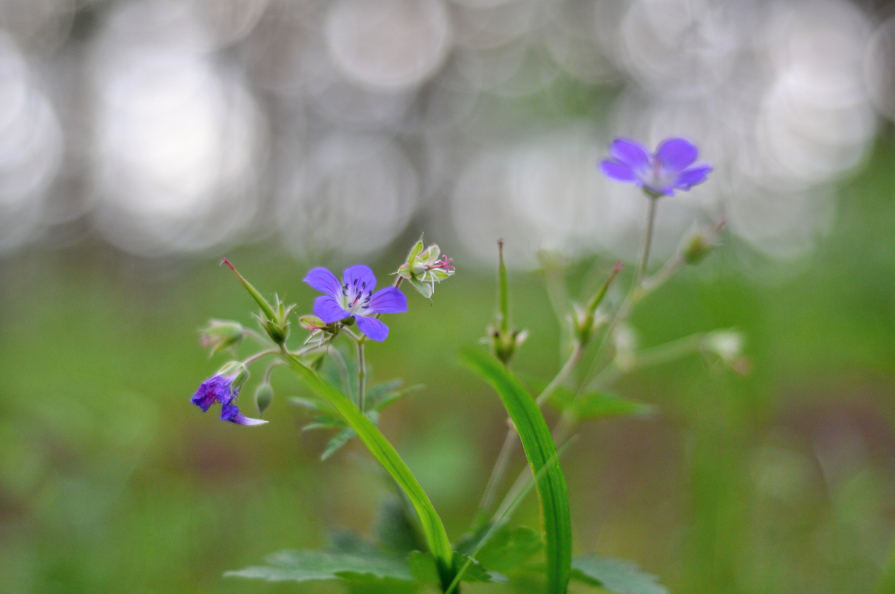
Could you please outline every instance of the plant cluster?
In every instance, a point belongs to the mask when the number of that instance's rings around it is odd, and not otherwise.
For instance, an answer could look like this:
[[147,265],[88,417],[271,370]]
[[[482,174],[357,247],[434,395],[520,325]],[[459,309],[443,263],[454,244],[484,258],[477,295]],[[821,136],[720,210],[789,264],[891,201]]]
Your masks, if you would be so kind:
[[[254,397],[261,416],[275,398],[270,375],[277,366],[288,367],[307,387],[312,397],[291,398],[289,402],[308,410],[314,419],[304,429],[336,430],[321,456],[324,460],[354,438],[359,438],[395,482],[401,497],[387,502],[381,513],[375,541],[343,534],[326,551],[285,551],[270,555],[267,565],[232,571],[228,575],[277,581],[343,580],[351,591],[411,592],[434,583],[446,594],[459,591],[461,582],[535,581],[549,594],[565,594],[571,579],[622,594],[661,594],[667,590],[628,561],[594,555],[572,557],[569,499],[560,459],[578,426],[585,421],[615,416],[650,414],[652,407],[611,394],[608,389],[622,374],[698,351],[735,369],[743,369],[740,335],[731,330],[692,335],[661,346],[640,350],[630,344],[627,322],[633,308],[679,269],[700,262],[717,243],[720,224],[685,239],[676,254],[652,275],[647,276],[656,207],[661,198],[705,181],[712,167],[697,164],[697,147],[682,138],[664,140],[653,155],[633,140],[617,139],[599,168],[611,179],[640,186],[650,203],[640,262],[623,297],[607,300],[623,266],[619,263],[609,270],[599,288],[580,303],[572,303],[567,327],[573,344],[564,366],[533,395],[511,368],[528,332],[511,327],[508,278],[499,241],[498,312],[483,341],[491,348],[469,347],[460,354],[464,364],[494,388],[508,414],[510,428],[468,532],[453,543],[424,490],[377,425],[382,410],[416,388],[395,380],[369,386],[364,352],[368,341],[383,342],[390,332],[381,315],[408,312],[408,301],[400,287],[408,285],[430,300],[437,285],[456,273],[451,259],[442,255],[438,246],[418,241],[397,269],[393,285],[376,291],[377,280],[372,270],[363,263],[346,268],[340,278],[323,267],[309,271],[304,281],[323,294],[315,299],[312,314],[297,316],[305,338],[297,349],[288,345],[294,304],[286,306],[276,295],[271,303],[225,259],[261,310],[255,315],[263,333],[253,331],[236,322],[212,320],[202,333],[202,342],[213,354],[237,348],[248,337],[263,346],[246,359],[229,361],[200,387],[191,400],[205,412],[216,403],[221,405],[221,419],[245,426],[267,423],[241,413],[237,401],[252,364],[270,359]],[[511,525],[513,510],[532,488],[538,492],[542,523],[538,529]],[[529,466],[508,488],[506,482],[514,449],[521,443]],[[542,410],[547,404],[561,412],[557,426],[549,428]],[[337,348],[353,344],[354,358]]]

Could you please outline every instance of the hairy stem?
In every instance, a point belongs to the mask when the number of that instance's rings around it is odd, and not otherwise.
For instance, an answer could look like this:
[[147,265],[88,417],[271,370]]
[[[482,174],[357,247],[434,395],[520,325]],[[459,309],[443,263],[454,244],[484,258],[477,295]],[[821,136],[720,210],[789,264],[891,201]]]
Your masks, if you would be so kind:
[[358,339],[357,344],[358,370],[358,399],[357,403],[360,410],[365,411],[365,397],[366,371],[364,345],[365,341]]

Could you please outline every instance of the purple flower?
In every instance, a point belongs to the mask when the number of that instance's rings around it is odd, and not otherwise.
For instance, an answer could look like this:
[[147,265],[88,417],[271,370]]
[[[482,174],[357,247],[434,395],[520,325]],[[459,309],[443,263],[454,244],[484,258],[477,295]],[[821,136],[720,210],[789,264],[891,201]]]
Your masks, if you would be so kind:
[[239,388],[232,388],[233,377],[224,377],[220,375],[216,375],[203,382],[191,400],[192,403],[198,406],[205,412],[209,409],[212,404],[216,402],[226,405],[238,395]]
[[610,179],[625,183],[633,183],[654,197],[662,195],[674,196],[674,189],[688,190],[693,186],[703,182],[713,169],[711,165],[703,164],[692,166],[697,159],[698,151],[696,146],[683,138],[669,138],[662,141],[654,154],[650,155],[644,147],[635,141],[623,138],[616,138],[609,147],[610,159],[600,162],[600,170]]
[[240,412],[239,408],[236,404],[231,402],[223,405],[221,416],[221,420],[229,421],[241,425],[247,426],[258,425],[268,423],[265,420],[252,418],[247,417]]
[[396,287],[388,287],[373,294],[376,284],[376,279],[371,269],[365,265],[356,265],[345,269],[341,283],[327,268],[318,267],[309,272],[304,281],[325,294],[316,299],[313,313],[327,324],[348,318],[354,317],[361,332],[373,340],[382,341],[388,336],[388,327],[372,315],[386,313],[402,313],[408,310],[406,296]]
[[236,402],[242,385],[248,377],[248,373],[243,364],[236,362],[231,362],[226,365],[216,374],[202,383],[190,401],[201,408],[204,413],[217,401],[222,405],[221,419],[243,425],[256,425],[266,423],[267,421],[249,418],[240,413]]

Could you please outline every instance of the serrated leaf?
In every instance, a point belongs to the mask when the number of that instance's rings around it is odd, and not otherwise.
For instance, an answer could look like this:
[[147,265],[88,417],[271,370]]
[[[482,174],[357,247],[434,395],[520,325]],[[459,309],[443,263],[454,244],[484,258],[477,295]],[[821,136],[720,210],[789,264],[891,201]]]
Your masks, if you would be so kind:
[[[571,526],[567,486],[559,463],[556,447],[545,420],[534,400],[517,378],[495,358],[478,349],[465,349],[462,354],[463,362],[493,387],[500,397],[520,436],[525,454],[535,477],[546,541],[548,594],[565,594],[571,568]],[[545,473],[539,472],[546,467]]]
[[632,415],[652,415],[655,409],[650,405],[634,401],[627,400],[607,393],[589,393],[578,398],[572,408],[572,410],[578,420],[590,420],[610,417]]
[[561,411],[570,411],[579,421],[630,415],[639,415],[644,416],[654,413],[656,407],[638,402],[624,399],[612,394],[603,392],[595,392],[576,397],[574,392],[563,387],[558,387],[550,397],[550,404]]
[[476,558],[487,567],[502,573],[510,573],[518,568],[544,548],[544,541],[541,534],[529,528],[521,527],[512,528],[503,527],[476,553]]
[[389,578],[407,581],[414,579],[408,565],[404,560],[386,555],[366,556],[337,552],[309,551],[296,551],[280,551],[272,555],[267,560],[270,566],[257,566],[224,573],[225,577],[239,577],[277,581],[289,581],[302,582],[306,581],[340,579],[355,581],[362,581],[372,578]]
[[404,383],[402,379],[396,379],[369,386],[366,391],[366,399],[368,403],[374,403],[387,395],[400,389]]
[[372,407],[377,412],[392,404],[401,398],[413,392],[420,390],[424,388],[424,384],[414,384],[416,385],[409,386],[401,390],[394,391],[381,397]]
[[668,594],[668,590],[659,583],[657,577],[642,571],[636,564],[630,561],[609,557],[601,557],[593,555],[575,557],[572,562],[572,578],[585,583],[596,586],[617,594]]
[[302,431],[324,430],[339,429],[345,428],[346,426],[345,422],[340,419],[320,418],[314,422],[309,423],[302,427]]
[[315,412],[323,412],[328,410],[319,402],[310,398],[296,397],[289,397],[288,402],[293,405]]
[[504,582],[508,579],[499,573],[487,570],[477,559],[464,555],[458,555],[460,567],[466,567],[461,579],[462,582],[472,583],[479,582]]
[[377,537],[382,544],[398,553],[407,553],[419,548],[415,526],[408,516],[408,511],[402,501],[396,498],[388,498],[380,505],[375,531]]
[[320,461],[325,461],[345,445],[358,434],[350,427],[345,427],[330,439],[320,457]]
[[442,521],[425,492],[390,442],[385,438],[373,422],[347,397],[330,384],[321,379],[314,371],[303,365],[299,359],[288,353],[286,359],[291,367],[310,389],[333,406],[356,432],[372,454],[406,494],[416,513],[428,547],[437,563],[441,582],[445,586],[451,583],[456,571],[453,552]]
[[440,578],[437,566],[435,560],[431,555],[418,551],[412,551],[408,557],[408,563],[411,573],[416,581],[425,584],[438,583]]

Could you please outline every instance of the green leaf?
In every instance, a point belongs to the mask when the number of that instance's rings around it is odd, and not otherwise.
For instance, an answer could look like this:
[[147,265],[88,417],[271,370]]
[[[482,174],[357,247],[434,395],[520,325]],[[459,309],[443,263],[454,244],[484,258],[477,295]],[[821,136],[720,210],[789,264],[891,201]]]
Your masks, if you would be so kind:
[[616,558],[588,555],[574,558],[572,562],[572,578],[585,583],[619,594],[668,594],[668,590],[658,583],[658,577],[644,572],[633,562]]
[[410,393],[420,390],[425,386],[422,384],[416,384],[400,390],[396,390],[381,396],[372,404],[371,408],[376,411],[380,411],[391,404]]
[[601,392],[595,392],[577,396],[569,389],[559,386],[551,395],[550,402],[553,406],[561,411],[569,411],[574,414],[576,419],[583,421],[619,416],[634,415],[646,416],[655,413],[655,407],[650,405],[624,399],[609,393]]
[[408,511],[402,500],[397,498],[387,498],[382,504],[378,513],[375,531],[377,537],[382,544],[394,551],[400,553],[406,553],[419,548],[417,541],[417,533],[412,520],[408,515]]
[[438,583],[440,578],[436,562],[431,555],[418,551],[412,551],[408,558],[408,562],[412,575],[416,581],[425,584]]
[[343,420],[335,418],[330,419],[328,418],[322,417],[313,422],[302,427],[302,431],[323,430],[338,429],[342,429],[346,426]]
[[[480,562],[473,558],[462,554],[457,554],[456,557],[459,565],[465,569],[460,581],[470,583],[481,582],[486,583],[507,581],[506,576],[487,570]],[[437,582],[438,576],[434,559],[429,555],[416,551],[412,551],[408,559],[411,572],[416,580],[422,583],[430,583]]]
[[461,581],[470,583],[481,582],[503,582],[508,581],[506,577],[498,573],[490,571],[483,566],[477,559],[464,555],[458,555],[458,561],[461,567],[465,567],[465,570],[461,577]]
[[609,394],[596,392],[585,395],[577,399],[572,409],[577,419],[582,420],[588,420],[618,416],[635,415],[647,416],[654,413],[655,408],[650,405],[628,400]]
[[239,577],[259,579],[270,581],[289,581],[302,582],[306,581],[340,579],[354,581],[363,581],[372,578],[389,578],[407,581],[414,579],[407,563],[400,558],[384,555],[360,555],[337,552],[309,551],[281,551],[268,557],[269,566],[257,566],[224,573],[225,577]]
[[475,557],[487,567],[502,573],[510,573],[518,568],[544,548],[544,541],[541,534],[529,528],[523,527],[510,528],[503,526],[478,552]]
[[[520,436],[527,459],[535,476],[546,540],[548,594],[565,594],[571,570],[571,528],[567,487],[557,456],[557,451],[544,417],[531,396],[520,382],[495,358],[478,349],[465,349],[462,353],[462,359],[467,366],[482,377],[496,390],[509,414]],[[537,473],[549,463],[550,467],[541,475]]]
[[324,381],[313,371],[302,364],[297,358],[291,355],[284,355],[292,368],[312,391],[325,400],[337,410],[365,444],[370,451],[406,494],[419,518],[420,526],[429,548],[438,565],[440,579],[445,586],[451,582],[456,568],[453,551],[442,522],[426,494],[409,469],[391,444],[368,417],[362,413],[352,401],[330,384]]
[[350,427],[346,427],[334,435],[328,442],[326,447],[320,457],[321,461],[325,461],[345,445],[358,434]]

